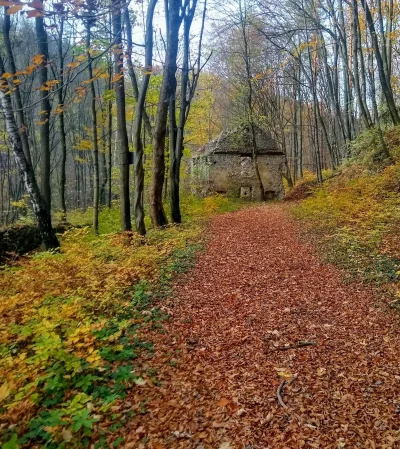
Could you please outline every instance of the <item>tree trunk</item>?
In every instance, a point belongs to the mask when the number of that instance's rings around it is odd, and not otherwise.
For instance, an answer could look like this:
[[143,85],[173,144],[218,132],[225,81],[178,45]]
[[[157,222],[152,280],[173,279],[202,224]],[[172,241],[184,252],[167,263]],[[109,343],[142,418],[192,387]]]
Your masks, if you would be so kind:
[[148,7],[146,22],[145,51],[145,70],[137,99],[135,119],[133,129],[133,144],[135,151],[135,177],[134,200],[134,206],[135,226],[137,231],[142,235],[146,235],[146,229],[144,219],[144,207],[143,203],[144,191],[144,169],[143,164],[144,148],[141,136],[142,122],[145,110],[145,101],[151,74],[152,68],[153,44],[153,16],[157,0],[151,0]]
[[154,227],[160,227],[164,226],[168,223],[166,215],[164,210],[162,196],[165,172],[165,142],[168,112],[171,95],[174,95],[173,87],[175,84],[175,76],[177,68],[177,59],[179,36],[179,29],[181,24],[180,9],[180,0],[169,0],[168,7],[167,48],[158,108],[153,135],[153,169],[151,191],[151,218]]
[[[34,213],[43,242],[46,249],[55,249],[59,247],[59,242],[51,224],[51,216],[47,206],[41,194],[34,174],[33,167],[24,154],[22,142],[15,119],[10,97],[7,93],[6,89],[0,89],[0,98],[5,120],[6,128],[15,159],[21,173],[25,187],[29,195]],[[0,71],[4,74],[3,63],[2,59],[0,62],[1,67]]]
[[[36,35],[38,47],[38,52],[42,57],[42,61],[39,66],[38,77],[40,86],[39,95],[41,99],[40,137],[41,151],[41,192],[48,211],[51,213],[51,191],[50,178],[51,174],[50,151],[50,119],[51,107],[49,99],[49,93],[46,89],[46,84],[48,80],[48,68],[47,68],[49,56],[48,49],[48,39],[44,24],[44,17],[40,16],[35,18]],[[40,0],[42,4],[44,0]]]
[[130,206],[130,193],[129,146],[126,123],[125,88],[123,66],[122,31],[121,4],[119,0],[113,0],[112,4],[113,6],[112,22],[114,46],[114,79],[116,100],[117,120],[117,128],[118,142],[120,147],[119,151],[120,157],[120,193],[121,227],[123,231],[130,231],[132,228]]
[[252,156],[254,168],[260,192],[260,201],[266,201],[264,187],[258,165],[258,157],[257,152],[258,152],[253,110],[253,85],[252,80],[251,64],[248,41],[248,35],[246,32],[246,27],[248,26],[247,11],[243,11],[241,2],[239,3],[240,13],[240,17],[241,23],[240,23],[244,47],[244,52],[243,56],[246,73],[246,80],[248,92],[247,93],[248,123],[252,145]]
[[[367,106],[364,102],[361,90],[360,83],[360,78],[358,58],[359,42],[359,35],[358,31],[359,25],[358,11],[357,0],[352,0],[353,24],[353,52],[354,80],[355,88],[357,99],[359,105],[361,116],[364,122],[366,128],[370,128],[372,125],[372,120]],[[362,59],[362,53],[361,56]]]
[[94,184],[93,187],[93,229],[96,234],[98,231],[100,187],[99,166],[99,148],[98,141],[97,122],[96,99],[95,87],[94,83],[93,74],[92,58],[90,54],[91,36],[91,24],[88,20],[87,27],[86,43],[88,60],[88,73],[90,84],[91,100],[90,98],[92,121],[93,147]]
[[[13,83],[13,87],[15,94],[15,102],[17,109],[16,114],[18,127],[20,131],[20,135],[24,153],[26,158],[32,166],[32,163],[29,143],[28,130],[25,119],[25,118],[19,85],[18,83]],[[15,74],[17,70],[16,69],[15,61],[10,38],[11,18],[7,13],[8,7],[5,6],[3,20],[4,20],[3,29],[4,42],[7,56],[9,62],[10,70],[13,75],[13,80],[17,78]]]
[[101,168],[102,176],[100,186],[100,205],[107,205],[106,198],[106,188],[108,180],[108,174],[107,163],[106,159],[107,145],[106,130],[104,125],[106,118],[103,114],[102,120],[101,135],[101,145],[102,149],[99,154],[100,159],[101,163]]
[[108,208],[110,209],[112,205],[112,103],[110,100],[108,103],[108,112],[107,116],[108,122],[108,134],[107,138],[108,154]]
[[[124,20],[126,32],[127,44],[127,53],[126,51],[127,59],[128,73],[131,80],[132,87],[134,95],[136,101],[138,101],[139,93],[139,89],[136,75],[133,67],[132,54],[133,43],[132,34],[132,26],[130,20],[128,7],[127,9],[126,7],[124,15]],[[152,131],[152,127],[147,113],[144,108],[142,119],[146,128],[146,131],[151,135]],[[153,9],[153,5],[148,5],[148,12],[152,7]],[[151,14],[153,16],[154,14],[154,10]],[[151,29],[153,29],[152,24],[151,25]],[[147,27],[146,28],[146,34],[147,32]],[[149,24],[146,22],[147,25]]]
[[64,19],[62,16],[59,29],[59,39],[57,44],[59,61],[60,61],[59,76],[59,84],[57,93],[58,97],[59,122],[60,130],[61,152],[60,182],[60,204],[63,215],[63,219],[66,219],[66,202],[65,198],[66,178],[66,165],[67,151],[64,110],[64,67],[63,46],[62,37],[63,39]]

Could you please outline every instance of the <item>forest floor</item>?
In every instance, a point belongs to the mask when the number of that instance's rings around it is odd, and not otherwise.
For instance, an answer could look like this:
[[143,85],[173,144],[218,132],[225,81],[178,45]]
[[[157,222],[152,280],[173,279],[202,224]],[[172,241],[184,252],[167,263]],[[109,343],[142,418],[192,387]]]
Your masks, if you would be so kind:
[[[292,218],[287,205],[272,203],[214,217],[210,222],[205,250],[199,253],[195,267],[175,283],[172,296],[160,306],[170,315],[162,333],[154,330],[148,337],[154,342],[154,356],[141,362],[157,372],[158,387],[150,381],[131,391],[121,408],[146,397],[146,413],[128,421],[120,432],[125,436],[125,448],[263,449],[304,448],[364,448],[400,448],[400,317],[388,308],[382,293],[370,285],[346,281],[340,270],[322,261],[315,248],[300,238],[298,225]],[[308,342],[304,347],[297,342]]]

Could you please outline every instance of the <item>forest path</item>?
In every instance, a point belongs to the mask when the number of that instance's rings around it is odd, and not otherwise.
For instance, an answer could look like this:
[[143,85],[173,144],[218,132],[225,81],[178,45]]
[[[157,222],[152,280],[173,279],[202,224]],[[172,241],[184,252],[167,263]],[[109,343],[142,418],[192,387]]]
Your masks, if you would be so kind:
[[[149,413],[134,420],[128,426],[128,447],[219,449],[348,448],[400,448],[400,324],[398,316],[381,306],[380,298],[364,285],[345,283],[339,270],[321,260],[312,247],[299,239],[299,231],[285,205],[273,204],[243,210],[213,218],[206,250],[199,255],[195,268],[184,276],[176,287],[174,298],[165,303],[172,317],[165,325],[165,334],[154,334],[156,354],[149,364],[158,366],[161,387],[144,386],[149,401],[147,407]],[[315,341],[317,345],[280,351],[277,347],[293,344],[300,340]],[[294,380],[283,387],[282,398],[288,409],[277,403],[277,389],[285,376],[289,380],[292,374]],[[146,435],[145,442],[139,442]]]

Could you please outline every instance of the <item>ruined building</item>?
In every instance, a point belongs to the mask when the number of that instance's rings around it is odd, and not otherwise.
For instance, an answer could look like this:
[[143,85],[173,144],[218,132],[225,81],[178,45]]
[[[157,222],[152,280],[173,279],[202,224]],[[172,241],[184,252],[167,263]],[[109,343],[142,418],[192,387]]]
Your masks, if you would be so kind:
[[[234,131],[221,133],[217,138],[196,151],[191,159],[192,184],[198,194],[204,195],[215,193],[227,194],[229,196],[260,200],[261,198],[260,185],[257,177],[252,155],[253,149],[251,134],[249,127],[243,127]],[[258,128],[256,128],[257,163],[266,199],[282,199],[284,194],[282,179],[282,169],[284,162],[284,155],[279,149],[275,141],[267,134]]]

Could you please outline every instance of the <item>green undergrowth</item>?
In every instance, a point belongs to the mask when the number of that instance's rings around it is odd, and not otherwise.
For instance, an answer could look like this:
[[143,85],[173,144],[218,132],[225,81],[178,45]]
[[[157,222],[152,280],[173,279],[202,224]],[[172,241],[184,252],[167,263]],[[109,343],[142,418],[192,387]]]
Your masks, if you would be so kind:
[[[181,208],[182,220],[184,224],[206,219],[215,214],[219,214],[227,212],[232,212],[241,208],[249,205],[248,201],[236,198],[229,198],[224,195],[214,195],[203,198],[193,195],[184,195],[181,199]],[[118,202],[114,202],[112,209],[104,208],[101,210],[99,220],[99,233],[102,234],[112,232],[117,232],[120,228],[120,219]],[[82,226],[89,225],[92,221],[93,212],[91,206],[87,210],[83,211],[77,210],[69,212],[68,217],[68,222],[75,226]],[[145,220],[146,228],[151,231],[150,211],[147,204],[145,206]],[[169,201],[164,204],[165,211],[169,213]],[[58,218],[58,214],[55,218],[57,223]]]
[[[369,146],[363,151],[363,145],[371,145],[371,139],[364,135],[353,144],[356,148],[353,159],[349,161],[333,176],[321,186],[314,188],[311,195],[293,207],[293,213],[301,222],[308,235],[314,238],[319,248],[328,261],[336,264],[362,279],[378,284],[389,283],[395,294],[398,295],[400,278],[400,162],[394,157],[395,162],[390,165],[385,164],[370,166],[378,158]],[[393,130],[389,130],[385,136],[393,138]],[[392,153],[396,155],[398,147],[393,147]]]
[[[149,330],[162,332],[162,324],[167,317],[156,305],[170,294],[171,282],[176,275],[183,273],[193,265],[196,253],[202,248],[202,221],[214,214],[237,209],[244,205],[219,196],[202,199],[192,199],[183,204],[186,223],[179,226],[169,226],[163,230],[150,230],[145,239],[135,234],[119,233],[118,207],[102,211],[100,218],[100,235],[94,235],[88,226],[70,230],[61,237],[61,249],[60,253],[42,252],[23,259],[13,266],[4,267],[0,273],[0,377],[0,424],[2,449],[15,449],[19,447],[68,448],[81,448],[93,445],[95,449],[116,447],[124,442],[118,431],[127,420],[146,412],[146,397],[124,416],[115,412],[128,393],[146,383],[158,384],[157,372],[142,372],[139,361],[142,357],[151,358],[153,351],[152,341],[145,337]],[[70,218],[77,223],[87,220],[86,213],[75,212]]]

